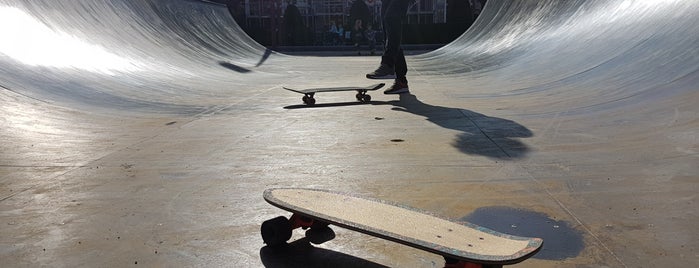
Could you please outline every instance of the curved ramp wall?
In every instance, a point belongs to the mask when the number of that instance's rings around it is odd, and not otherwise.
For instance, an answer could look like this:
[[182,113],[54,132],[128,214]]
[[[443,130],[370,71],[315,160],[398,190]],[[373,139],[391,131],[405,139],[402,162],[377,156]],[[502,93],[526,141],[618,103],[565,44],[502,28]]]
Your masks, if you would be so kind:
[[[225,7],[193,1],[150,0],[146,1],[14,1],[2,0],[0,4],[1,34],[7,38],[0,47],[1,80],[4,88],[29,97],[51,102],[86,103],[98,107],[112,107],[122,109],[150,109],[156,107],[170,111],[199,109],[207,104],[210,96],[226,96],[230,90],[240,89],[265,72],[265,62],[280,55],[267,50],[247,36],[236,24]],[[246,74],[252,68],[259,68],[257,74]]]
[[[314,109],[282,109],[286,102],[301,97],[278,88],[281,83],[298,85],[315,82],[356,83],[366,70],[376,66],[378,57],[292,57],[268,51],[243,33],[223,6],[184,0],[0,0],[0,196],[5,213],[0,234],[3,245],[13,245],[0,252],[22,266],[106,264],[111,267],[134,263],[134,251],[142,252],[157,266],[260,266],[260,244],[253,243],[262,213],[271,213],[258,196],[263,188],[280,183],[384,192],[378,195],[460,214],[479,206],[510,204],[546,213],[585,233],[586,255],[550,260],[530,259],[523,266],[689,266],[696,261],[696,207],[699,146],[699,1],[559,0],[490,0],[477,22],[457,40],[436,51],[409,58],[412,95],[377,97],[376,105],[354,106],[331,105]],[[393,248],[364,245],[346,251],[354,256],[381,256],[393,266],[412,267],[420,265]],[[123,230],[120,243],[105,238],[111,230]],[[411,137],[385,147],[392,135]],[[159,255],[151,251],[158,242],[168,241]],[[165,238],[152,237],[155,225]],[[125,217],[128,213],[137,209],[139,217]],[[100,254],[85,254],[85,246]],[[321,163],[310,168],[302,163]]]
[[563,110],[578,112],[620,107],[637,103],[653,102],[658,98],[676,98],[683,99],[683,95],[696,95],[699,72],[699,1],[610,1],[606,0],[538,1],[494,1],[489,2],[476,23],[463,35],[452,43],[438,50],[413,58],[414,69],[419,73],[449,80],[462,80],[469,87],[453,94],[465,97],[524,97],[532,103],[531,112],[559,112]]

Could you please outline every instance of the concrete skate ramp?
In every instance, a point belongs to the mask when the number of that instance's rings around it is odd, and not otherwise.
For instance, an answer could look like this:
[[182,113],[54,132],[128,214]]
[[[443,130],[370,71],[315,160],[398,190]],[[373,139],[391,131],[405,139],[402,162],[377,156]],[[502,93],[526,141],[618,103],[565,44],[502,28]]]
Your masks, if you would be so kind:
[[697,194],[699,190],[699,1],[600,1],[489,1],[476,23],[457,40],[437,50],[408,58],[411,93],[399,96],[374,94],[372,103],[357,105],[350,94],[319,94],[317,107],[300,106],[300,95],[280,89],[282,85],[297,87],[368,85],[362,74],[376,67],[379,57],[293,57],[271,51],[253,41],[237,26],[224,6],[192,0],[106,1],[0,0],[0,227],[0,256],[8,266],[114,266],[351,267],[417,267],[441,265],[441,257],[354,233],[338,231],[338,237],[321,248],[294,242],[284,250],[264,248],[258,232],[261,221],[285,214],[263,202],[261,194],[268,187],[307,187],[352,192],[405,204],[448,217],[464,219],[511,234],[544,237],[544,249],[520,267],[600,266],[621,267],[655,266],[676,267],[698,266]]
[[[162,109],[173,112],[190,111],[211,104],[200,100],[201,96],[225,95],[224,89],[230,89],[249,82],[251,75],[242,76],[238,74],[251,72],[250,68],[260,67],[272,53],[248,37],[235,23],[227,9],[221,6],[192,1],[157,1],[82,1],[78,3],[57,3],[53,1],[2,1],[3,35],[8,38],[3,46],[3,86],[12,91],[45,101],[68,102],[118,109]],[[195,80],[207,81],[205,86]]]

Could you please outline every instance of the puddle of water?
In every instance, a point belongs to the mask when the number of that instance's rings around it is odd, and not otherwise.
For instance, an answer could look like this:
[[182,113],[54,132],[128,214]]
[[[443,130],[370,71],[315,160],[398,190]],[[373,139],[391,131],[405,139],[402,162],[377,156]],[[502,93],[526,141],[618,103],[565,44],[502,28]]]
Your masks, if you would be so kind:
[[533,258],[548,260],[561,260],[578,256],[584,248],[583,233],[572,228],[568,222],[552,219],[543,213],[521,209],[495,206],[476,209],[473,213],[463,217],[459,220],[465,221],[486,227],[490,229],[509,234],[519,236],[543,238],[544,242],[543,248]]

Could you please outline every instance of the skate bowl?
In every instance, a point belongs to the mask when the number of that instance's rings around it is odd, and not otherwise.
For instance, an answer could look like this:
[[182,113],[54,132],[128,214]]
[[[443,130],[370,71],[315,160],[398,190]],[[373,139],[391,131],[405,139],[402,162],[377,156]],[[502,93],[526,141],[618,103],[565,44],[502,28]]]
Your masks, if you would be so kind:
[[[363,74],[377,67],[379,57],[326,57],[285,55],[258,44],[239,27],[225,6],[209,2],[181,0],[107,1],[0,0],[0,160],[0,255],[8,266],[194,266],[283,267],[284,263],[324,264],[341,263],[350,267],[427,267],[443,261],[429,254],[356,234],[339,232],[336,240],[300,255],[315,260],[295,260],[295,253],[274,254],[263,248],[258,225],[280,212],[263,201],[261,192],[270,187],[309,187],[346,192],[392,201],[458,220],[487,207],[509,208],[496,211],[528,211],[538,219],[506,217],[488,215],[488,220],[521,235],[537,236],[535,225],[549,235],[562,226],[575,230],[574,252],[545,245],[541,254],[561,258],[532,258],[517,265],[526,267],[595,266],[697,266],[697,193],[699,189],[699,1],[551,0],[489,1],[475,23],[458,39],[434,51],[408,57],[410,93],[399,96],[374,94],[372,101],[357,105],[341,94],[326,94],[322,102],[337,104],[310,108],[284,109],[300,103],[299,96],[281,87],[368,86]],[[564,240],[549,245],[567,245]]]

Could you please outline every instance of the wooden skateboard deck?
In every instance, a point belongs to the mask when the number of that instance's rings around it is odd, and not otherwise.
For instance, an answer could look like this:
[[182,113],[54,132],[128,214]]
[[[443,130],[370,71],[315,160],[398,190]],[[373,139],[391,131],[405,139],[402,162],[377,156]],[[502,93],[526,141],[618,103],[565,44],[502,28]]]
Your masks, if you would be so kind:
[[[518,263],[532,256],[539,250],[543,243],[543,239],[513,236],[468,223],[452,221],[412,208],[382,200],[361,197],[349,194],[321,190],[294,188],[267,189],[263,196],[268,203],[293,213],[290,219],[282,216],[264,222],[261,229],[263,239],[267,245],[272,246],[283,244],[290,239],[292,230],[299,227],[310,228],[306,235],[315,230],[327,230],[330,224],[392,241],[440,255],[444,257],[448,264],[446,267],[479,267],[483,265],[490,267]],[[331,233],[329,239],[333,238],[335,233]]]
[[372,91],[377,90],[383,87],[386,83],[380,83],[365,87],[334,87],[320,88],[298,89],[283,87],[284,89],[305,95],[302,100],[306,105],[310,106],[314,105],[316,101],[314,97],[315,93],[322,92],[354,91],[357,91],[356,99],[361,102],[368,102],[371,100],[371,96],[367,94],[368,91]]

